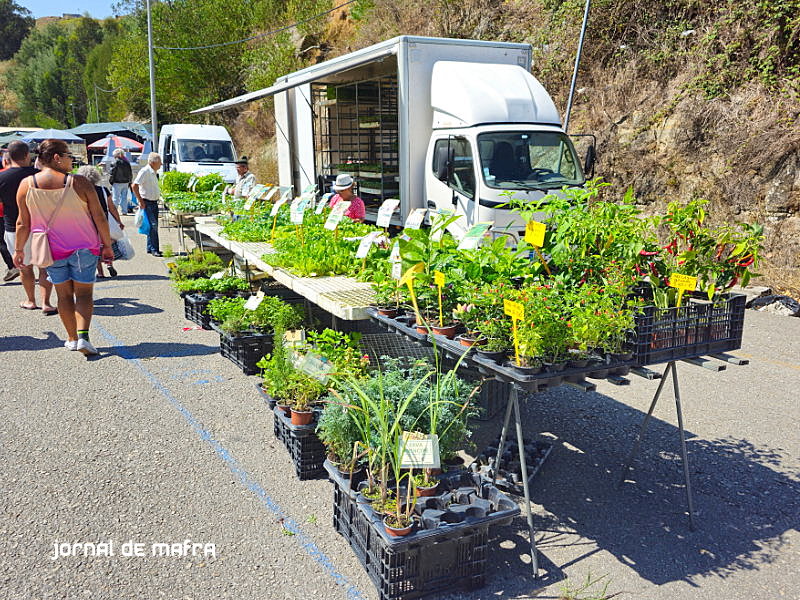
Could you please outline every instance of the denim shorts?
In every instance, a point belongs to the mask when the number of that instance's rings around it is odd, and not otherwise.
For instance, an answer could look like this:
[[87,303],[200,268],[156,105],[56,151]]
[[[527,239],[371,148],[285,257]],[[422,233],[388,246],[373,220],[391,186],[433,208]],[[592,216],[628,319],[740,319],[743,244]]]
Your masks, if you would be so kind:
[[66,258],[54,262],[51,266],[47,267],[48,276],[48,280],[56,285],[64,283],[70,280],[80,283],[89,284],[95,283],[96,279],[96,270],[99,257],[93,254],[87,249],[79,249]]

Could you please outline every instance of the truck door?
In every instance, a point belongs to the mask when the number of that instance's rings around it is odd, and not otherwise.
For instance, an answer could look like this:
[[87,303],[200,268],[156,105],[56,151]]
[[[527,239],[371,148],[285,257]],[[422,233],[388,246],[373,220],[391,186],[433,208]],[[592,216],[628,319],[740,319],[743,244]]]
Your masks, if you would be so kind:
[[430,183],[427,190],[429,207],[441,211],[453,211],[464,218],[453,224],[456,231],[466,231],[476,218],[476,181],[473,156],[470,144],[466,137],[450,136],[436,140],[432,154],[432,177],[427,178]]
[[174,160],[174,151],[172,141],[172,135],[165,135],[164,138],[162,155],[163,169],[164,172],[167,172],[171,170],[171,165]]

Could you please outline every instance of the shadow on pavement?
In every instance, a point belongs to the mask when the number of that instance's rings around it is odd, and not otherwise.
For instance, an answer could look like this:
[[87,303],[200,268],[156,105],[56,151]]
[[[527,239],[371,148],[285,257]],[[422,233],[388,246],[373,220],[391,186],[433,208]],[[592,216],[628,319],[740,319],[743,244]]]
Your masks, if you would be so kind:
[[[680,580],[698,586],[691,578],[712,574],[722,578],[740,570],[754,570],[774,561],[786,543],[784,534],[800,523],[800,478],[783,464],[785,452],[733,437],[701,440],[687,430],[687,441],[691,481],[694,493],[697,530],[690,532],[677,426],[653,417],[633,469],[622,489],[617,487],[618,477],[645,413],[604,395],[564,387],[529,397],[522,402],[525,439],[536,439],[541,431],[551,433],[558,439],[551,456],[531,484],[532,503],[543,505],[548,514],[533,510],[542,571],[539,583],[530,578],[530,566],[520,558],[528,552],[524,514],[494,540],[498,560],[489,561],[489,586],[530,592],[563,579],[563,570],[600,551],[611,553],[621,563],[652,583],[660,585]],[[663,409],[668,406],[674,416],[674,402],[668,385],[658,405]],[[495,422],[492,426],[495,436],[500,426]]]
[[128,274],[120,273],[116,278],[108,278],[98,281],[98,283],[101,281],[107,282],[112,281],[142,281],[165,280],[169,279],[166,275],[144,274]]
[[65,338],[61,338],[50,330],[49,332],[41,332],[47,336],[44,338],[38,338],[31,336],[18,336],[0,337],[0,351],[30,351],[45,350],[58,347],[63,346]]
[[130,346],[113,346],[106,348],[102,348],[101,353],[108,355],[116,355],[126,359],[142,359],[165,358],[199,356],[215,354],[219,353],[219,347],[200,344],[164,343],[155,342],[143,342]]
[[129,316],[159,313],[163,312],[163,309],[139,302],[137,298],[96,298],[94,302],[94,315],[99,316]]

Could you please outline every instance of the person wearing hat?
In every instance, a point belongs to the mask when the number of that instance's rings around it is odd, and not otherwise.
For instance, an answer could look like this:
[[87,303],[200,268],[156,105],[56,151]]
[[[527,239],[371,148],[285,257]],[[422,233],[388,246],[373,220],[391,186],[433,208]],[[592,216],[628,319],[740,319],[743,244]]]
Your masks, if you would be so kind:
[[344,215],[354,221],[363,222],[365,218],[365,206],[363,200],[355,195],[353,188],[354,186],[354,181],[351,175],[347,174],[339,174],[336,179],[333,188],[336,193],[331,199],[330,204],[331,209],[341,201],[349,201],[350,204]]
[[233,186],[226,187],[226,193],[230,194],[238,198],[246,197],[252,188],[256,183],[255,175],[249,171],[248,158],[243,156],[235,162],[237,173],[237,178]]

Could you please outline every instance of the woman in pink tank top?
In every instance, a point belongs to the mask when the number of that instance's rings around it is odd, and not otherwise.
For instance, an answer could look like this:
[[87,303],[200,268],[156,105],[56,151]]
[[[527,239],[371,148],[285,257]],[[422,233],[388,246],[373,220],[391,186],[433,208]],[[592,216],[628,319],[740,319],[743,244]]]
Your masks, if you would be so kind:
[[24,256],[22,251],[31,232],[47,231],[54,265],[47,267],[48,278],[55,286],[58,299],[58,312],[67,333],[66,349],[80,351],[86,356],[98,353],[89,340],[88,333],[93,310],[93,287],[99,257],[109,263],[113,258],[108,223],[93,186],[85,177],[69,175],[73,161],[63,140],[47,140],[39,145],[39,161],[43,167],[41,172],[22,181],[17,194],[19,210],[14,261],[19,266],[23,266]]

